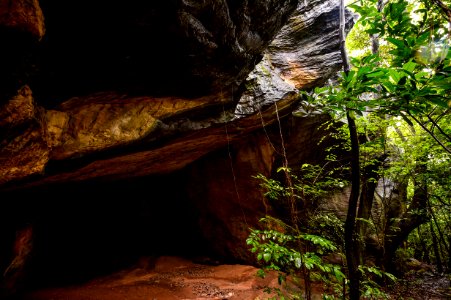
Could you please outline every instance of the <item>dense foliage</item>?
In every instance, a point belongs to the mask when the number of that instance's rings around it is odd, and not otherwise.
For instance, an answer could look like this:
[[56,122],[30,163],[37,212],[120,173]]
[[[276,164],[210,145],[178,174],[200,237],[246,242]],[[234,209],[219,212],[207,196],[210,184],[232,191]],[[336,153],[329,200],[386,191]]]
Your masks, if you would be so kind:
[[[449,48],[451,33],[451,14],[450,3],[437,0],[399,0],[391,1],[361,0],[348,6],[361,16],[347,40],[347,49],[351,55],[351,67],[340,74],[337,84],[318,88],[310,92],[300,92],[304,100],[328,113],[348,125],[354,122],[358,138],[359,182],[358,211],[352,222],[352,236],[358,256],[358,271],[360,275],[353,279],[364,283],[359,288],[361,296],[367,298],[383,296],[372,277],[365,276],[365,271],[382,276],[393,272],[401,276],[409,259],[414,259],[435,265],[438,272],[449,272],[451,268],[451,116],[451,52]],[[290,230],[275,231],[252,231],[249,242],[258,256],[273,269],[286,271],[294,275],[293,265],[303,272],[304,282],[311,279],[311,268],[307,268],[309,248],[322,258],[324,251],[314,243],[313,249],[305,240],[304,234],[313,234],[319,238],[331,237],[331,232],[326,230],[315,232],[296,218],[291,218]],[[321,216],[321,212],[315,214],[318,202],[346,182],[343,178],[333,176],[311,177],[316,172],[302,172],[296,176],[284,168],[290,178],[285,184],[260,176],[268,196],[273,199],[287,198],[299,204],[292,206],[291,214],[298,215],[298,207],[308,207],[309,223]],[[275,236],[277,242],[279,234],[292,244],[288,247],[288,243],[277,244],[277,252],[274,242],[268,243],[262,240],[261,236]],[[347,292],[345,287],[329,294],[342,297]],[[333,249],[329,246],[328,251],[343,251],[343,241]],[[282,254],[283,261],[274,258],[288,249],[289,255]],[[341,275],[335,277],[335,284],[343,284]],[[310,170],[321,170],[323,166],[309,166]],[[350,140],[349,131],[343,130],[344,138]],[[302,263],[296,264],[295,257],[302,257]],[[327,270],[339,270],[329,266]],[[319,265],[328,266],[320,260]],[[291,267],[281,268],[291,263]],[[309,298],[307,290],[304,295]]]

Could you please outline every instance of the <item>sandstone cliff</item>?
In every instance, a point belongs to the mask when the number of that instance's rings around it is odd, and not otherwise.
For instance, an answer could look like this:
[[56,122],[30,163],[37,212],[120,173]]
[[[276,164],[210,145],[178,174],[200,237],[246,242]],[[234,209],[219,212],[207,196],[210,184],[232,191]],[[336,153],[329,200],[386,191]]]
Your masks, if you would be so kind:
[[[297,89],[306,89],[323,84],[340,69],[338,37],[338,9],[333,1],[262,0],[258,1],[178,0],[164,2],[140,1],[94,1],[0,0],[0,38],[3,50],[0,60],[0,188],[2,194],[4,239],[11,240],[11,233],[30,223],[49,229],[40,233],[49,242],[38,251],[58,248],[55,236],[68,234],[67,244],[84,244],[86,240],[76,238],[104,221],[115,229],[114,219],[101,219],[106,203],[86,187],[96,185],[109,189],[139,177],[149,186],[144,200],[132,201],[127,220],[142,218],[143,222],[125,226],[126,230],[149,234],[147,228],[159,225],[145,219],[150,216],[141,210],[155,211],[152,202],[181,198],[189,202],[196,215],[196,229],[215,254],[239,260],[250,260],[244,241],[249,226],[255,226],[259,217],[268,212],[252,176],[258,173],[270,174],[279,157],[280,139],[278,126],[291,129],[294,134],[287,134],[285,142],[298,149],[293,160],[317,160],[321,154],[313,148],[324,133],[316,129],[324,117],[292,120],[291,113],[298,104]],[[143,198],[129,189],[129,194],[105,193],[119,218],[124,218],[121,209],[130,198]],[[65,210],[73,205],[80,205],[75,211],[83,216],[89,202],[94,204],[95,218],[88,213],[88,226],[68,224],[64,219],[79,222]],[[162,186],[182,190],[181,194],[156,190]],[[2,248],[3,258],[12,256],[8,245]],[[0,265],[4,270],[11,260],[4,258]],[[38,202],[36,195],[51,200]],[[77,192],[84,187],[87,193]],[[68,251],[69,245],[60,251]],[[68,194],[71,190],[77,197]]]

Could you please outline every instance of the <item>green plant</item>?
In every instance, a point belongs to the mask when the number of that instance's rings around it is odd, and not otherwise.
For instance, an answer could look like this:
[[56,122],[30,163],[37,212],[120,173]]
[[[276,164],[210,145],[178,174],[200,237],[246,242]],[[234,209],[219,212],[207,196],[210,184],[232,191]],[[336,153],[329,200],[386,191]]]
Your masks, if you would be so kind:
[[397,279],[392,273],[385,272],[374,266],[359,266],[359,271],[361,272],[362,282],[362,292],[361,294],[364,299],[390,299],[389,295],[381,289],[380,284],[377,283],[376,280],[389,280],[394,283]]
[[[351,162],[352,186],[349,202],[348,216],[345,225],[345,240],[352,299],[359,299],[359,275],[358,266],[364,259],[365,245],[361,242],[370,229],[376,231],[382,256],[381,265],[387,269],[393,268],[394,254],[411,232],[423,224],[430,233],[432,246],[430,256],[435,258],[438,269],[443,269],[442,256],[449,252],[451,242],[445,238],[445,228],[449,232],[449,220],[442,212],[449,212],[449,200],[439,195],[450,189],[449,185],[435,176],[444,172],[442,167],[436,170],[437,165],[449,166],[451,149],[451,133],[449,123],[451,103],[451,54],[449,47],[451,12],[447,2],[437,1],[396,0],[392,1],[363,0],[352,3],[350,7],[361,16],[356,25],[357,31],[353,36],[366,37],[368,42],[353,42],[354,47],[363,47],[358,56],[348,60],[344,37],[344,7],[340,4],[340,43],[344,69],[336,86],[318,88],[311,92],[301,92],[304,96],[303,100],[326,111],[339,119],[347,119],[352,157]],[[383,209],[381,221],[371,223],[371,210],[374,203],[378,178],[393,184],[386,186],[394,192],[387,197],[379,197]],[[385,120],[376,135],[367,135],[361,126],[371,119]],[[394,130],[398,136],[398,144],[389,139]],[[433,217],[434,223],[427,222]]]
[[304,163],[295,173],[292,169],[285,167],[281,167],[277,169],[277,173],[283,173],[290,178],[289,183],[285,184],[278,180],[272,178],[268,178],[260,173],[253,178],[260,180],[260,185],[264,190],[264,196],[273,201],[281,203],[286,202],[290,199],[295,199],[297,206],[303,211],[292,211],[291,214],[297,214],[301,213],[305,216],[312,216],[314,211],[318,208],[320,200],[325,198],[329,194],[334,191],[339,190],[346,186],[347,182],[341,174],[342,168],[327,168],[328,163],[322,166]]
[[[260,221],[269,224],[276,224],[279,230],[271,229],[261,230],[251,229],[251,232],[247,240],[247,244],[251,246],[250,251],[256,254],[257,259],[261,262],[262,268],[259,273],[260,276],[265,276],[265,271],[272,270],[279,272],[279,284],[285,283],[288,275],[292,277],[294,281],[298,281],[302,277],[305,288],[304,296],[308,299],[311,292],[309,289],[311,281],[319,281],[324,284],[324,288],[335,294],[340,293],[342,284],[345,280],[345,276],[341,269],[341,265],[326,263],[321,256],[334,251],[338,249],[331,241],[316,235],[298,232],[293,228],[274,218],[266,217]],[[290,299],[298,299],[300,296],[297,291],[289,295],[283,295],[283,297],[290,297]],[[330,291],[330,287],[334,287],[334,290]],[[280,228],[286,231],[287,232],[281,232]],[[280,290],[276,291],[282,296]],[[267,290],[272,292],[275,290]]]
[[[335,299],[346,295],[349,283],[343,272],[345,265],[329,263],[325,259],[329,254],[342,257],[344,228],[344,222],[331,213],[325,213],[318,210],[311,210],[307,222],[290,225],[279,219],[268,216],[260,220],[263,228],[262,230],[252,229],[247,240],[251,252],[255,254],[262,266],[258,276],[265,276],[266,272],[271,270],[279,272],[279,284],[284,285],[285,289],[273,288],[268,288],[267,292],[277,294],[280,299],[311,299],[311,284],[322,284],[324,292],[323,299]],[[316,203],[333,191],[342,187],[344,180],[331,177],[334,171],[327,173],[324,167],[313,166],[305,164],[296,176],[291,169],[279,168],[279,172],[284,172],[290,176],[292,185],[287,187],[278,181],[261,175],[256,176],[261,182],[261,186],[264,190],[264,195],[275,202],[291,197],[302,203]],[[359,265],[358,269],[361,279],[361,295],[367,299],[374,299],[387,298],[377,282],[385,278],[394,279],[394,276],[373,266]],[[286,279],[303,287],[303,294],[297,289],[290,289]],[[293,221],[292,217],[287,219]]]

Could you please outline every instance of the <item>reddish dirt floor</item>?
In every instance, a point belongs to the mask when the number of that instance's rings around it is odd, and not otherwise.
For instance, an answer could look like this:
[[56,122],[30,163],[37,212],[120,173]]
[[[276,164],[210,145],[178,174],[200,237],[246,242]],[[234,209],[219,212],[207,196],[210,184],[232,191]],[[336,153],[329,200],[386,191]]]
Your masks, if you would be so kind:
[[106,277],[96,279],[82,285],[60,288],[52,288],[35,291],[24,296],[24,300],[152,300],[196,300],[219,299],[242,300],[259,300],[268,299],[271,295],[264,291],[265,287],[280,287],[277,282],[277,273],[270,273],[263,279],[256,276],[257,268],[245,265],[217,265],[217,266],[198,264],[188,260],[176,257],[160,257],[152,263],[148,260],[144,260],[137,267],[122,271]]
[[[43,289],[31,292],[20,298],[22,300],[207,300],[214,299],[247,300],[266,300],[276,295],[265,292],[265,288],[270,287],[280,288],[284,294],[289,290],[302,294],[302,292],[295,289],[294,285],[281,287],[278,283],[277,273],[270,273],[263,279],[256,275],[258,270],[256,267],[245,265],[216,265],[196,263],[179,257],[162,256],[157,259],[143,259],[134,267],[78,285]],[[451,299],[450,277],[436,272],[410,272],[387,290],[391,299],[418,300],[440,300]],[[312,299],[317,300],[322,299],[320,285],[314,285]]]

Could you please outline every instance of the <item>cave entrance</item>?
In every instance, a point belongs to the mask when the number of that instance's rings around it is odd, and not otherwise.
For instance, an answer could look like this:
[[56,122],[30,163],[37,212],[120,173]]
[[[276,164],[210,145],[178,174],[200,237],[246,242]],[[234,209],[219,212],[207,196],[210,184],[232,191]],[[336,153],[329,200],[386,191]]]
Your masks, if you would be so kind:
[[199,214],[195,205],[188,198],[184,184],[183,174],[170,174],[143,178],[110,182],[85,182],[43,187],[34,190],[15,192],[8,195],[8,219],[5,223],[16,227],[14,231],[23,226],[33,226],[33,253],[30,265],[30,276],[35,285],[73,284],[135,265],[141,257],[178,256],[188,258],[212,256],[208,244],[203,237],[198,224]]

